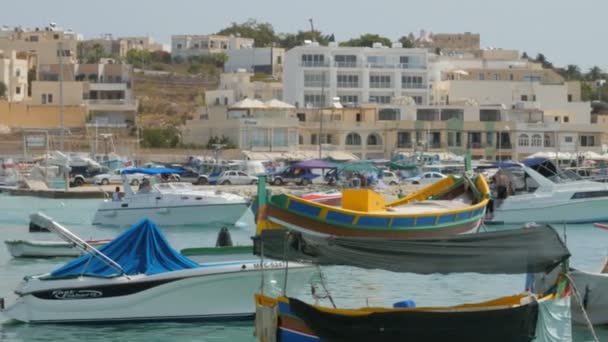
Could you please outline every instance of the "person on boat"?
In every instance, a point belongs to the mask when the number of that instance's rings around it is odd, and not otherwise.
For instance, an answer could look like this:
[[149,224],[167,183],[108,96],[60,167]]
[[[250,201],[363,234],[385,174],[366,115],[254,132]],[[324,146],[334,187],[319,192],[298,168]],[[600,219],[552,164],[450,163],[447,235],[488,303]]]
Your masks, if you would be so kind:
[[398,197],[400,199],[405,197],[405,194],[404,194],[402,189],[400,188],[398,192],[397,198]]
[[151,191],[151,187],[150,182],[148,178],[144,178],[139,188],[138,193],[148,193]]
[[494,203],[496,196],[496,186],[495,177],[493,176],[489,178],[490,198],[487,205],[486,218],[491,220],[493,217],[494,207]]
[[121,201],[120,187],[117,186],[115,189],[115,191],[112,195],[112,201]]

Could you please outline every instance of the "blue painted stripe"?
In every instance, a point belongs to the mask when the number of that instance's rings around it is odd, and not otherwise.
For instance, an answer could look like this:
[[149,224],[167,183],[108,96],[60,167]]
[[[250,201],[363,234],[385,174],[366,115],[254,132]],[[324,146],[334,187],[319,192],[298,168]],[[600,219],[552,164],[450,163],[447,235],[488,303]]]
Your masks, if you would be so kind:
[[321,208],[312,206],[307,204],[295,201],[290,201],[290,203],[288,209],[296,212],[305,214],[311,216],[318,217],[321,211]]
[[435,224],[435,217],[433,216],[429,217],[418,217],[416,221],[416,226],[430,226]]
[[454,214],[451,214],[447,215],[439,216],[438,223],[439,224],[449,223],[454,222],[455,216]]
[[376,217],[364,216],[360,216],[357,225],[368,227],[388,227],[389,221],[391,219],[384,217]]
[[473,216],[477,216],[481,214],[484,208],[480,208],[476,210],[475,210],[472,215]]
[[470,218],[471,212],[472,211],[468,211],[466,212],[460,213],[456,216],[456,220],[458,221],[462,220],[466,220],[466,219]]
[[339,212],[333,211],[328,211],[326,218],[326,220],[345,224],[352,224],[354,217],[353,215],[345,214]]
[[411,218],[407,217],[405,218],[395,218],[393,219],[392,228],[400,228],[413,227],[414,225],[414,218]]
[[306,334],[300,333],[296,331],[280,327],[279,332],[279,341],[286,342],[317,342],[322,340],[318,337]]
[[279,312],[280,314],[284,314],[293,315],[290,309],[290,305],[288,303],[280,302],[280,301],[278,302]]

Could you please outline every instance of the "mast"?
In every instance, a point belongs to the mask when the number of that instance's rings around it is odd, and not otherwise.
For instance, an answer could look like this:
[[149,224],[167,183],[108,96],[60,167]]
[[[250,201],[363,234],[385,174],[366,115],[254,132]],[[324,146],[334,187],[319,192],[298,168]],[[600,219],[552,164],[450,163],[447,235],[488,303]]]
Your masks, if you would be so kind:
[[63,53],[64,55],[63,46],[63,42],[59,40],[58,44],[59,64],[60,69],[59,74],[59,93],[60,115],[60,149],[63,153],[64,149],[64,113],[63,90]]

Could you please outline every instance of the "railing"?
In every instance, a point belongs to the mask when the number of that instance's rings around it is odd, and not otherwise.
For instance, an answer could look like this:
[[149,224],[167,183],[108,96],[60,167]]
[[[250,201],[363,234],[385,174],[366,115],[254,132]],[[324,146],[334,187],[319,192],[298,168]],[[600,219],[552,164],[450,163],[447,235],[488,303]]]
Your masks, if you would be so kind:
[[356,62],[335,62],[334,65],[335,66],[339,68],[356,68],[358,67],[358,63]]
[[369,68],[390,69],[426,69],[426,66],[424,65],[409,63],[388,64],[386,63],[368,63],[365,65]]
[[338,82],[337,85],[338,88],[359,88],[359,82]]
[[420,83],[406,83],[402,82],[402,84],[401,84],[403,89],[423,89],[427,88],[426,84]]
[[329,63],[325,61],[302,61],[301,64],[301,66],[306,67],[328,67],[329,65]]
[[310,82],[305,82],[304,87],[329,87],[329,83],[327,82],[326,81],[324,85],[323,82],[319,81],[308,81]]
[[370,88],[392,88],[391,83],[389,82],[370,82],[369,85]]

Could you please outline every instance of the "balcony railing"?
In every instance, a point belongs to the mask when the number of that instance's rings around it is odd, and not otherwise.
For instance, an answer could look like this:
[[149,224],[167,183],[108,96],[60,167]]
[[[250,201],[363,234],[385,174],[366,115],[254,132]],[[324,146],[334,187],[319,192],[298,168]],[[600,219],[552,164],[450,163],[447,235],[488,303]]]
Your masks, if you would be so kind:
[[389,82],[370,82],[369,85],[370,88],[392,88],[391,83]]
[[337,85],[338,88],[359,88],[359,82],[338,82]]
[[356,62],[335,62],[334,65],[339,68],[356,68],[358,67],[358,63]]
[[310,82],[305,82],[304,87],[329,87],[329,83],[327,82],[326,81],[324,85],[323,82],[319,81],[308,81]]
[[426,84],[422,83],[408,83],[402,82],[402,84],[401,84],[403,89],[423,89],[427,88]]
[[388,69],[426,69],[425,65],[410,63],[400,63],[396,64],[384,63],[368,63],[365,65],[369,68]]
[[329,65],[329,63],[325,61],[302,61],[301,64],[301,66],[306,67],[328,67]]

